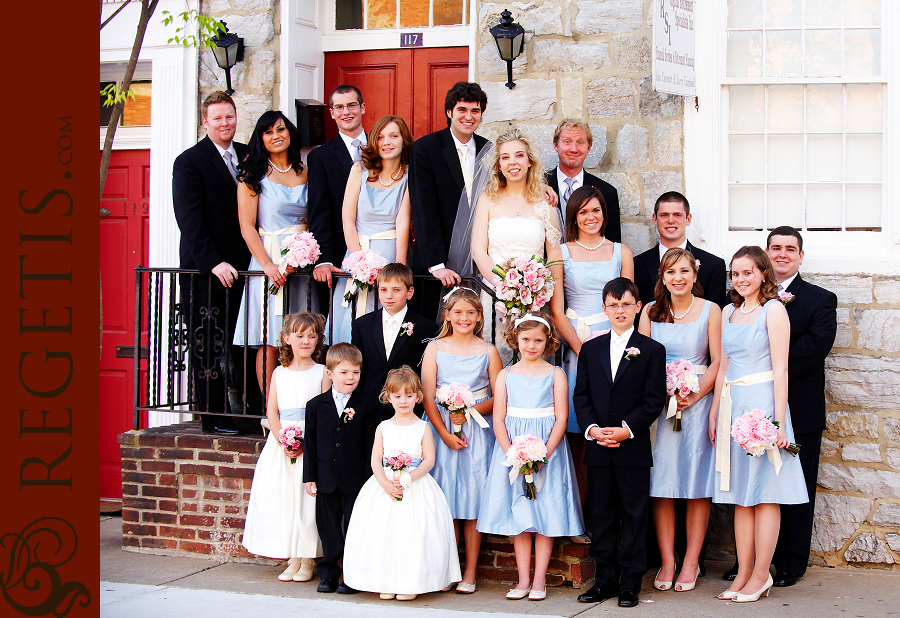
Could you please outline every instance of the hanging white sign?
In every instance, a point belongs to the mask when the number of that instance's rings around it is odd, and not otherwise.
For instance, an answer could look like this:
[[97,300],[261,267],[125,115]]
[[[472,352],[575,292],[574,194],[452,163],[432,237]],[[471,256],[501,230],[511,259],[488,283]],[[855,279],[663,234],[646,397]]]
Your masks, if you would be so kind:
[[654,0],[655,12],[653,16],[653,83],[655,91],[685,96],[696,96],[695,63],[694,51],[695,47],[694,29],[695,17],[694,12],[695,0]]

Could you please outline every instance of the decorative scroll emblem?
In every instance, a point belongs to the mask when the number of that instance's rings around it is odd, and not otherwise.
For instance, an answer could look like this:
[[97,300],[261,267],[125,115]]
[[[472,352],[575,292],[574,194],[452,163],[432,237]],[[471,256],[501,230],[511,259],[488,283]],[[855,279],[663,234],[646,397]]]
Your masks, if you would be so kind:
[[[200,313],[202,317],[200,326],[194,330],[194,340],[196,344],[194,353],[201,365],[200,377],[218,379],[219,360],[224,356],[226,350],[224,332],[217,324],[218,308],[214,307],[200,307]],[[206,352],[207,344],[211,346],[210,354]],[[212,339],[207,342],[207,332]]]

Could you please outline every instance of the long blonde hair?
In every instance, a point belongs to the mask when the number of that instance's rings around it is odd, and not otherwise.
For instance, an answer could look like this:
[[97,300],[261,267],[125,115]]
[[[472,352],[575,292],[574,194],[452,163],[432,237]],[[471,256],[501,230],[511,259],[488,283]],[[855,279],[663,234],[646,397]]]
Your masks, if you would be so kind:
[[500,169],[500,149],[503,144],[513,141],[519,141],[523,143],[530,166],[526,174],[526,198],[529,203],[536,204],[543,201],[543,189],[544,179],[543,167],[530,143],[523,133],[517,128],[512,128],[496,139],[490,165],[490,180],[485,190],[485,195],[494,202],[498,201],[500,192],[506,188],[507,182]]
[[442,307],[440,329],[435,339],[440,339],[449,336],[453,334],[453,329],[448,318],[448,313],[455,303],[462,301],[468,303],[479,312],[479,317],[474,327],[473,331],[474,337],[481,338],[484,327],[484,313],[483,306],[478,294],[469,288],[461,287],[457,287],[445,296]]

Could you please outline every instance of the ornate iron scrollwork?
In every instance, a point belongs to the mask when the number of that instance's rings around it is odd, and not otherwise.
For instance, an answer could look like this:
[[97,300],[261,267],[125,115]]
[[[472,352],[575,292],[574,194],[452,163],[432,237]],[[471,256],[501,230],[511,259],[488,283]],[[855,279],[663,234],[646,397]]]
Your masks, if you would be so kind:
[[[194,332],[194,354],[200,363],[198,377],[216,380],[219,376],[219,361],[224,355],[226,350],[224,333],[223,329],[219,328],[217,318],[219,311],[217,307],[201,307],[199,311],[201,315],[201,324]],[[207,341],[207,333],[211,334],[211,341]],[[207,353],[207,343],[211,349]]]

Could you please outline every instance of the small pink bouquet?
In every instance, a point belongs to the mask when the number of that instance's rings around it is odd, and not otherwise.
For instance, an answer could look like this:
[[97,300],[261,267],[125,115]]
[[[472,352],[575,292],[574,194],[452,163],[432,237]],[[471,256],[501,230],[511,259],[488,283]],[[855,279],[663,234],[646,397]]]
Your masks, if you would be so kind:
[[360,250],[352,253],[345,258],[341,267],[351,275],[345,290],[343,306],[348,307],[353,296],[360,290],[374,289],[380,270],[387,265],[387,260],[378,252],[374,250]]
[[676,394],[683,398],[688,396],[691,392],[699,392],[699,377],[694,371],[694,365],[683,358],[682,360],[674,361],[666,364],[666,385],[667,393],[670,397],[666,418],[676,417],[672,429],[677,432],[682,430],[681,418],[682,414],[677,408]]
[[526,484],[525,494],[528,499],[535,500],[537,491],[533,476],[537,469],[537,464],[547,464],[547,446],[540,438],[529,435],[521,435],[516,437],[506,455],[506,460],[503,465],[511,468],[509,475],[510,484],[514,484],[516,476],[520,474],[524,475]]
[[[285,448],[290,451],[297,451],[303,446],[303,432],[298,426],[290,426],[288,427],[282,427],[279,432],[278,439],[279,443]],[[290,457],[291,465],[296,463],[296,457]]]
[[[472,413],[479,414],[471,407],[475,405],[475,398],[470,388],[466,385],[461,383],[456,382],[443,385],[437,389],[436,396],[439,404],[443,407],[450,413],[455,413],[463,411],[468,419]],[[461,437],[461,433],[462,425],[452,424],[453,432],[456,437]]]
[[[412,459],[410,455],[400,450],[395,450],[388,453],[384,458],[383,463],[386,468],[390,468],[393,472],[393,480],[399,480],[402,471],[410,466],[412,462]],[[402,501],[402,497],[395,500]]]
[[[776,470],[780,469],[780,456],[775,445],[779,423],[775,421],[770,421],[764,411],[757,409],[752,409],[733,421],[731,435],[749,456],[759,457],[768,452],[770,458],[776,466]],[[796,456],[800,449],[799,445],[792,443],[785,449],[791,454]]]
[[538,310],[548,303],[553,294],[554,282],[550,269],[544,259],[533,255],[529,258],[524,257],[510,258],[492,268],[493,278],[492,282],[498,301],[495,307],[500,315],[506,315],[511,320],[518,315]]
[[[295,233],[285,237],[281,244],[281,258],[278,264],[279,271],[284,274],[288,266],[303,270],[314,264],[319,258],[321,254],[319,245],[312,233],[305,231],[299,233]],[[279,286],[272,285],[269,289],[271,294],[277,294]]]

